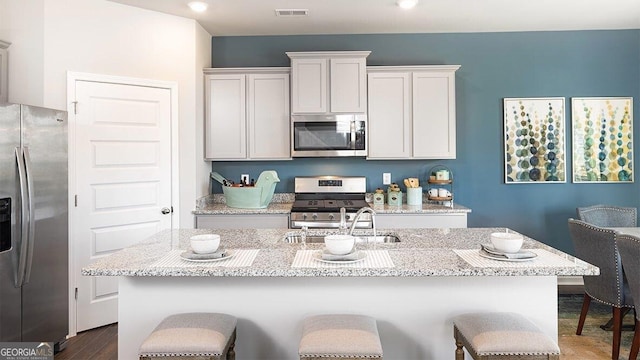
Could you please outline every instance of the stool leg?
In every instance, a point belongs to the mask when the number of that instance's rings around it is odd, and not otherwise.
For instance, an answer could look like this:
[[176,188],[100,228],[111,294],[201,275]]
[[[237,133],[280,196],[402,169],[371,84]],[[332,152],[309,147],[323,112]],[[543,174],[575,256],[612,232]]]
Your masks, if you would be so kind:
[[459,338],[459,334],[457,328],[454,328],[454,336],[456,345],[455,356],[455,360],[464,360],[464,355],[463,344],[461,340]]
[[227,354],[227,359],[230,360],[235,360],[235,343],[232,343],[230,346],[230,347]]
[[235,360],[235,348],[236,332],[234,331],[230,340],[230,343],[229,348],[227,352],[227,360]]

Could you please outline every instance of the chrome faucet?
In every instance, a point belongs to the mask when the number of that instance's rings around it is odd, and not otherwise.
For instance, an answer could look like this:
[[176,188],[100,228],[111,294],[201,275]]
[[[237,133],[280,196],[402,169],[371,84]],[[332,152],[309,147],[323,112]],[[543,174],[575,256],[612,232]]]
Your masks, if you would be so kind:
[[371,214],[371,217],[373,229],[373,235],[375,240],[376,232],[376,228],[375,217],[376,213],[375,210],[370,207],[361,207],[356,213],[353,219],[350,229],[348,233],[351,236],[353,232],[360,217],[363,213],[368,212]]
[[340,214],[339,233],[342,234],[346,234],[348,229],[346,221],[346,209],[343,207],[341,207],[340,210]]

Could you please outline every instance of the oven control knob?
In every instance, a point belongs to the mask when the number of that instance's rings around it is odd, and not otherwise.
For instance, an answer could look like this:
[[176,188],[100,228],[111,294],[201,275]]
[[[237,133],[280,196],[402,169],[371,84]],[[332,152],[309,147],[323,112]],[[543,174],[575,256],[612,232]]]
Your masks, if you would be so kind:
[[303,220],[306,220],[307,219],[307,215],[308,214],[304,213],[302,215]]
[[312,219],[315,220],[318,218],[318,215],[314,213],[312,216]]
[[333,214],[329,214],[328,218],[330,219],[328,220],[333,220],[334,219],[334,215]]
[[346,215],[345,218],[346,220],[350,220],[351,218],[351,216],[350,215]]

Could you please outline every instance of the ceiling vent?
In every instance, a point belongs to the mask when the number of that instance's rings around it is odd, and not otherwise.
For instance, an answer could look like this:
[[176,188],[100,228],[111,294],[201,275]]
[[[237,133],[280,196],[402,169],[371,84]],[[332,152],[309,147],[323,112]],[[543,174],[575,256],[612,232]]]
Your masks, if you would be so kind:
[[276,15],[279,16],[289,17],[296,16],[308,16],[309,9],[275,9]]

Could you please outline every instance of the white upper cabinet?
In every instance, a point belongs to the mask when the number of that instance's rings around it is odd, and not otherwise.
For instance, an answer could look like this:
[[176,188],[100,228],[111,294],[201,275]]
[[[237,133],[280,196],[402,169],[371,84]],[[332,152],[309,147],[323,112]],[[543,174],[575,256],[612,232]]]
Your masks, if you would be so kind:
[[7,102],[8,100],[8,53],[7,49],[11,43],[0,40],[0,103]]
[[288,73],[277,73],[275,74],[252,74],[248,75],[249,92],[248,105],[249,158],[257,160],[291,159],[290,152],[291,147],[290,140],[290,133],[289,88],[290,78]]
[[367,109],[366,61],[366,57],[359,57],[353,58],[349,57],[341,58],[330,58],[330,96],[331,112],[356,113],[366,113]]
[[350,51],[348,52],[286,52],[291,60],[291,73],[292,77],[291,86],[291,112],[295,114],[313,113],[317,114],[328,113],[366,113],[367,109],[366,61],[369,51]]
[[206,123],[205,160],[291,160],[290,151],[289,73],[289,68],[228,68],[226,69],[205,69]]
[[435,70],[433,71],[416,71],[412,73],[413,127],[413,158],[428,159],[456,159],[456,120],[455,97],[455,71],[447,71]]
[[369,142],[368,159],[404,159],[412,156],[411,139],[411,74],[407,72],[374,72],[368,74],[368,102],[369,106],[368,119],[368,138]]
[[461,66],[457,65],[445,66],[385,66],[368,68],[368,86],[369,152],[367,159],[456,159],[455,71]]
[[310,59],[304,58],[300,59],[294,58],[291,60],[292,70],[292,98],[291,109],[292,113],[327,113],[327,85],[328,81],[327,70],[327,59]]

